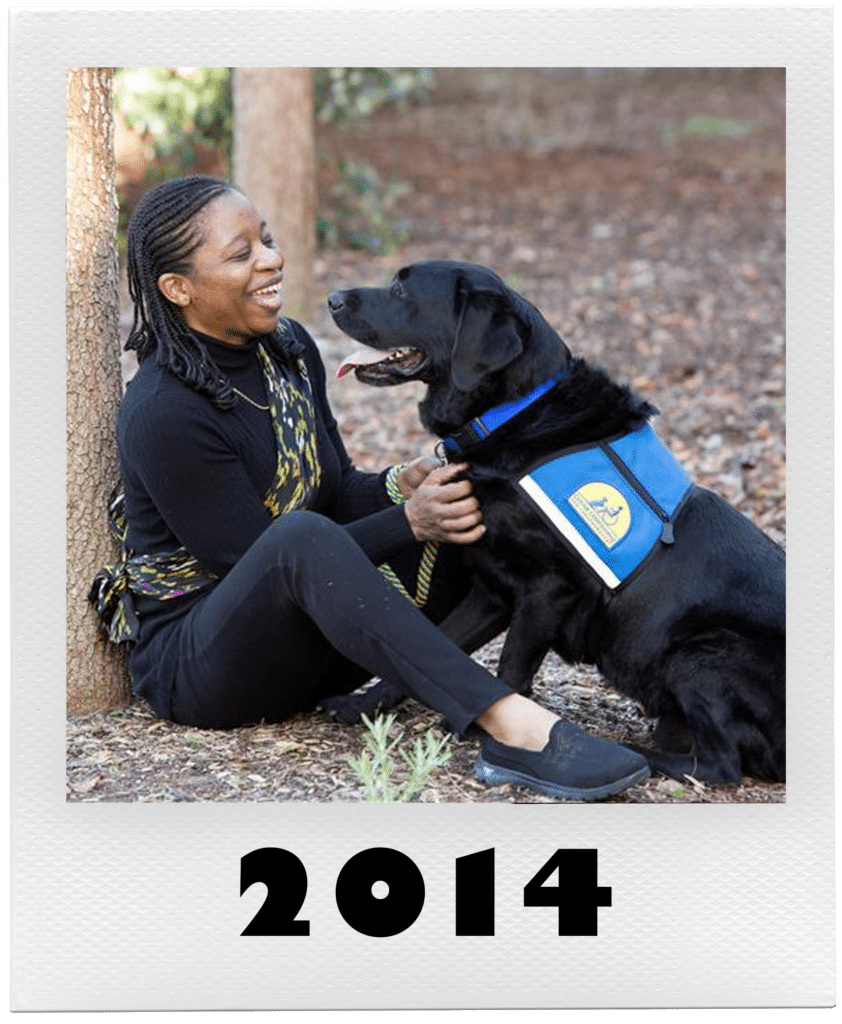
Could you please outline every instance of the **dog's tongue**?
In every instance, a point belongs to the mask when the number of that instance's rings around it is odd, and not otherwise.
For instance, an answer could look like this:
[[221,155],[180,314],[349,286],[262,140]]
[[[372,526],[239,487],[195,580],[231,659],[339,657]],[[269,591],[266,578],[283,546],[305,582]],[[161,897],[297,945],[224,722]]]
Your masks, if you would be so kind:
[[380,362],[385,358],[386,353],[369,348],[364,348],[356,351],[349,356],[336,372],[336,377],[341,378],[358,366],[372,364]]

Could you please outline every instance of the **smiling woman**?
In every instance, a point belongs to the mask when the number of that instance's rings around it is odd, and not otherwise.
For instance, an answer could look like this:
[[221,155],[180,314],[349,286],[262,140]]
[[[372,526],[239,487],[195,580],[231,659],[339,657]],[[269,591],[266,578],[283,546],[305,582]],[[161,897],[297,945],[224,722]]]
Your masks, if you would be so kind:
[[[325,372],[315,344],[301,325],[280,316],[283,258],[253,203],[226,181],[196,177],[159,185],[138,204],[129,227],[129,282],[136,315],[127,347],[137,348],[140,364],[121,405],[117,430],[123,490],[112,502],[114,527],[123,540],[120,561],[98,573],[92,593],[111,640],[128,643],[133,688],[164,718],[201,727],[226,728],[263,721],[278,722],[377,675],[444,715],[451,730],[463,734],[475,723],[487,733],[483,755],[498,765],[493,783],[516,782],[559,796],[594,800],[622,790],[648,776],[646,761],[635,753],[584,733],[507,687],[464,653],[491,639],[505,624],[505,616],[478,623],[462,650],[435,627],[468,592],[459,547],[481,540],[485,530],[478,503],[458,464],[440,468],[430,455],[376,474],[357,471],[350,462],[325,395]],[[431,566],[431,542],[440,545]]]
[[253,337],[270,333],[276,327],[282,303],[280,289],[284,260],[265,223],[247,198],[234,191],[224,193],[211,202],[200,222],[203,240],[192,256],[188,273],[164,273],[158,279],[158,287],[167,299],[183,310],[185,322],[191,330],[214,336],[233,344],[244,344]]

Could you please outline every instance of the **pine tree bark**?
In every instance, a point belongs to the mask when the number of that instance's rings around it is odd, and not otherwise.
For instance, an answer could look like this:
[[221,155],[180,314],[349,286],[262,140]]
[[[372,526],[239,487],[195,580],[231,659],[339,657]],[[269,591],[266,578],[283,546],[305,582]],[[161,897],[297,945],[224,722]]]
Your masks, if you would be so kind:
[[87,597],[94,573],[101,565],[114,560],[115,548],[107,527],[106,504],[118,477],[115,423],[121,392],[117,245],[117,209],[113,147],[112,68],[69,68],[67,78],[66,368],[67,392],[66,552],[67,708],[72,713],[86,713],[126,702],[130,691],[123,653],[98,639],[96,615]]
[[285,257],[283,294],[285,315],[305,320],[311,315],[314,301],[313,266],[315,257],[316,173],[311,69],[307,68],[235,68],[233,75],[234,125],[233,156],[234,181],[253,202],[266,221]]

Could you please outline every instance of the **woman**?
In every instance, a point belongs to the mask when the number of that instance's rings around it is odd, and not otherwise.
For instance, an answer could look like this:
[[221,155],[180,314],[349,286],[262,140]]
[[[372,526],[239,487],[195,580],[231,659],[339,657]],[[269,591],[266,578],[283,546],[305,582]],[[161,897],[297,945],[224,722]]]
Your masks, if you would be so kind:
[[128,280],[136,315],[127,347],[138,350],[139,368],[120,407],[118,435],[127,529],[122,561],[100,594],[113,637],[131,641],[129,664],[135,690],[165,719],[201,727],[224,728],[262,721],[278,721],[315,706],[324,695],[350,690],[377,674],[444,715],[449,728],[462,735],[475,723],[486,733],[476,773],[490,784],[517,782],[556,796],[593,799],[620,791],[649,774],[643,757],[588,734],[506,687],[452,643],[432,624],[461,596],[454,573],[436,572],[424,616],[376,567],[387,561],[407,583],[425,542],[436,541],[450,554],[483,536],[480,510],[467,482],[453,479],[462,466],[437,467],[429,457],[373,475],[352,468],[327,402],[323,367],[314,342],[299,324],[280,318],[283,257],[252,203],[231,184],[217,179],[194,177],[167,182],[145,195],[132,215],[128,236]]

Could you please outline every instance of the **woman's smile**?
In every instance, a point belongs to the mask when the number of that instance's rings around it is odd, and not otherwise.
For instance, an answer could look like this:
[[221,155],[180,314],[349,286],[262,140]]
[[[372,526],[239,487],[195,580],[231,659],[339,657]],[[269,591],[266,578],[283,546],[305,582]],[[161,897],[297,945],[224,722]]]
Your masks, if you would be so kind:
[[275,308],[279,310],[282,303],[280,288],[281,277],[275,283],[259,288],[251,293],[254,298],[267,309]]

